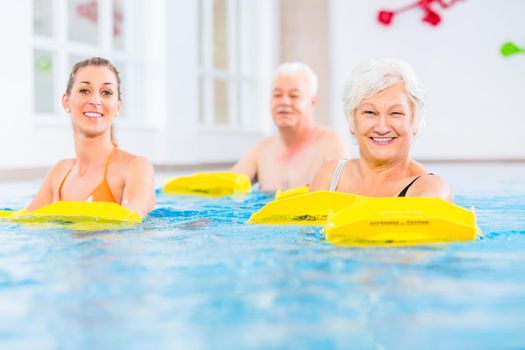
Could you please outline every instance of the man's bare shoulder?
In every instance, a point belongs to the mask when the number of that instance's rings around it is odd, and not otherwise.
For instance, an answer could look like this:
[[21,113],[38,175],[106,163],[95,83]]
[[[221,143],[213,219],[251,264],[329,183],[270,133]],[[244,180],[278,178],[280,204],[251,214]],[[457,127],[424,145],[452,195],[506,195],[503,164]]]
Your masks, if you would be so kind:
[[342,138],[340,134],[334,130],[321,126],[317,126],[313,137],[320,142],[337,143],[342,142]]
[[258,155],[272,149],[277,143],[277,137],[273,136],[269,136],[271,137],[266,137],[255,144],[251,150],[251,153]]
[[266,137],[258,142],[255,147],[257,147],[264,148],[273,145],[277,142],[277,137],[275,136],[268,136],[270,137]]
[[344,158],[349,158],[350,156],[347,146],[345,142],[339,133],[331,129],[324,127],[319,126],[316,132],[317,134],[315,142],[322,151],[324,156],[325,160],[339,159]]

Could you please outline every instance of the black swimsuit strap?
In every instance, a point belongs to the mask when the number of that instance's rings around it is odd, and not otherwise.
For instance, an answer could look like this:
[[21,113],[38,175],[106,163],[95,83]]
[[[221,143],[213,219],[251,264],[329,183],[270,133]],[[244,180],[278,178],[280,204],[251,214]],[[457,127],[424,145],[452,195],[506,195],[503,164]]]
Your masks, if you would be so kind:
[[[398,197],[405,197],[408,190],[413,184],[415,181],[419,179],[419,178],[424,175],[419,175],[421,176],[418,176],[413,180],[399,193]],[[427,173],[429,174],[424,174],[427,175],[435,175],[432,173]]]

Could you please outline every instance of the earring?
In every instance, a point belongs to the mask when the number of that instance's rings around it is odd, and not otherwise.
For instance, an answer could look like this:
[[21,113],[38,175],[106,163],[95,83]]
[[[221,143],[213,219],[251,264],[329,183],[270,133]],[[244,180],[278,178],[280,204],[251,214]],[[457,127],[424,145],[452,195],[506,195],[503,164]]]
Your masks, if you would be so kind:
[[354,132],[350,129],[352,143],[353,145],[357,145],[357,142]]

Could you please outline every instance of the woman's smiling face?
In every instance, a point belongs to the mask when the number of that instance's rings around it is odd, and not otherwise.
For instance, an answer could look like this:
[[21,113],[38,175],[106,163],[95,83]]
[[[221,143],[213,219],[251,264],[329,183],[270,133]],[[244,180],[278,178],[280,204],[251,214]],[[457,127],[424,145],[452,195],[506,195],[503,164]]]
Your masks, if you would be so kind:
[[377,163],[389,163],[409,156],[410,149],[414,133],[413,116],[414,108],[404,88],[404,84],[401,82],[395,84],[371,97],[364,99],[354,113],[353,132],[359,146],[360,156],[365,159]]
[[122,104],[119,98],[119,88],[117,78],[112,70],[104,66],[99,66],[91,65],[79,69],[76,75],[75,80],[69,95],[64,95],[63,100],[64,109],[70,110],[74,129],[86,136],[90,137],[94,137],[109,131],[114,118],[121,110]]

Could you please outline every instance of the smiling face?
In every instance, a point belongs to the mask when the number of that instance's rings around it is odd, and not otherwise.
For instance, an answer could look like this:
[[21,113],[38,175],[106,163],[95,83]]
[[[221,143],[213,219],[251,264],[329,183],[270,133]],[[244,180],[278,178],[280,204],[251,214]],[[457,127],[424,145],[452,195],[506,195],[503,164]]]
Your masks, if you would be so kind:
[[119,97],[119,87],[117,78],[114,72],[105,66],[88,65],[79,69],[76,73],[74,81],[69,92],[63,95],[62,102],[66,111],[70,111],[74,130],[87,137],[95,137],[106,133],[110,134],[111,125],[114,118],[120,111],[122,107],[122,103]]
[[279,75],[274,80],[271,103],[272,116],[275,124],[279,129],[294,129],[300,127],[306,121],[311,121],[313,116],[313,110],[317,101],[317,97],[310,92],[310,87],[307,78],[301,75]]
[[369,98],[364,99],[356,110],[353,119],[353,132],[358,144],[361,157],[375,163],[388,163],[408,157],[414,133],[413,116],[413,106],[409,98],[404,89],[403,83],[397,83]]

